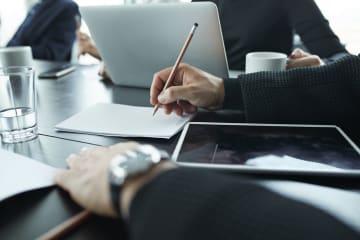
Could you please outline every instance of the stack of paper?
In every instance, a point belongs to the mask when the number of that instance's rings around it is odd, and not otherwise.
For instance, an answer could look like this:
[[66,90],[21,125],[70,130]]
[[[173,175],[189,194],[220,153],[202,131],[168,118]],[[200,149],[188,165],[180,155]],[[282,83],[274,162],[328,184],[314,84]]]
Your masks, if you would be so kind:
[[174,114],[166,115],[161,108],[153,117],[153,108],[124,105],[119,104],[99,103],[71,117],[55,126],[57,130],[62,131],[100,135],[109,136],[132,137],[170,138],[182,129],[185,124],[193,117],[193,115],[189,115],[181,117]]
[[37,189],[54,185],[54,177],[56,169],[47,165],[29,158],[16,154],[0,149],[0,201],[16,194],[27,191]]

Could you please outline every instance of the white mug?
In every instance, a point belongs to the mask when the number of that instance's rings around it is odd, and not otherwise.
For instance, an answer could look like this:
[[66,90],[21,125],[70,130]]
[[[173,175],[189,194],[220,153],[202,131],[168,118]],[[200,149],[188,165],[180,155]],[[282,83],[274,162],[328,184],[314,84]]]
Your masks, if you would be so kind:
[[20,66],[29,66],[29,67],[33,65],[33,59],[32,54],[31,47],[27,46],[19,46],[17,47],[12,47],[0,48],[0,65],[1,67]]
[[286,70],[287,59],[287,55],[283,53],[273,52],[251,52],[253,53],[248,53],[246,56],[246,67],[245,72],[247,73],[251,73],[263,71],[282,71]]

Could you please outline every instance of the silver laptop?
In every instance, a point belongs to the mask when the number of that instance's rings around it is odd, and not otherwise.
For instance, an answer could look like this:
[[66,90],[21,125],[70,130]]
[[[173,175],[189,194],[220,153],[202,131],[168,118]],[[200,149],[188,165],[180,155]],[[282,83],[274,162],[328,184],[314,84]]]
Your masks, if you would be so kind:
[[110,75],[114,83],[125,86],[143,87],[147,88],[151,86],[152,78],[154,73],[164,68],[173,66],[191,28],[196,21],[199,25],[185,55],[183,61],[220,77],[228,77],[228,68],[217,8],[215,4],[208,2],[200,3],[182,3],[106,6],[88,6],[80,8],[82,15],[90,30],[92,36],[108,69]]

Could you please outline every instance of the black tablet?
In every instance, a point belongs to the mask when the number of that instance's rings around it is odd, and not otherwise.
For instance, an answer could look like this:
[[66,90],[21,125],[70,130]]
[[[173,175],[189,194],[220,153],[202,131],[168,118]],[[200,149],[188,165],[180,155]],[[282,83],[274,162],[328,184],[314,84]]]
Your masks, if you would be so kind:
[[328,125],[290,125],[256,124],[204,123],[191,122],[185,126],[172,157],[178,164],[183,166],[200,167],[233,170],[252,172],[304,174],[360,176],[360,150],[342,130],[336,126]]

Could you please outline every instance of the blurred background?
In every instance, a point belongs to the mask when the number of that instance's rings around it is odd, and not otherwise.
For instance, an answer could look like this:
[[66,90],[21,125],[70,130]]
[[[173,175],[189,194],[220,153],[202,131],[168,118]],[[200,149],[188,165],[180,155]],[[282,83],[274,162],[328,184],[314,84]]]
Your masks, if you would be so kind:
[[[325,16],[330,22],[331,27],[339,37],[341,41],[351,53],[360,53],[360,16],[359,12],[360,8],[360,0],[316,0],[317,3]],[[38,0],[13,0],[9,1],[5,0],[0,0],[0,46],[4,46],[12,36],[25,17],[27,12]],[[73,0],[80,5],[102,5],[125,4],[131,4],[134,0]],[[82,24],[82,31],[87,32],[86,24]],[[183,2],[190,2],[190,0],[179,0]],[[141,2],[141,0],[137,0],[137,2]],[[147,2],[147,0],[143,0],[143,2]]]

